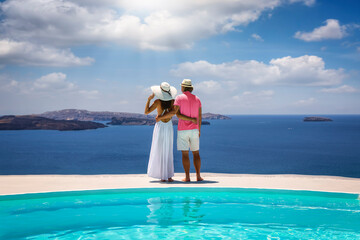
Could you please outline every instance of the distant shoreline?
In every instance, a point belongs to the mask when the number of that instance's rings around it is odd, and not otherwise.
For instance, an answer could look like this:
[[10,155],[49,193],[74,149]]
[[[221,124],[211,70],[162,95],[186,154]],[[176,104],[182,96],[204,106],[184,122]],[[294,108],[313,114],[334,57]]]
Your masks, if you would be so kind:
[[[69,130],[83,130],[101,128],[106,127],[106,125],[125,125],[127,126],[148,125],[155,125],[155,115],[150,115],[122,112],[97,112],[85,110],[73,109],[65,109],[57,111],[49,111],[41,114],[25,115],[8,115],[0,116],[0,130],[58,130],[62,131]],[[210,125],[210,122],[203,120],[226,120],[231,119],[230,117],[218,114],[208,113],[204,113],[202,116],[202,125]],[[178,119],[175,115],[173,118],[173,124],[177,126]],[[107,121],[107,124],[95,123],[101,121]]]
[[[336,113],[328,114],[232,114],[228,113],[230,114],[219,114],[222,115],[231,117],[234,116],[303,116],[301,117],[310,116],[350,116],[360,116],[360,113],[346,114],[334,114]],[[33,113],[25,114],[9,114],[5,113],[7,114],[0,114],[0,118],[1,117],[9,115],[16,115],[14,116],[21,115],[40,115],[38,114]],[[147,116],[151,117],[155,117],[155,115],[154,114],[150,114]],[[137,114],[141,115],[140,113],[135,113],[133,114]],[[107,121],[106,119],[105,121]]]
[[[135,113],[121,112],[96,111],[91,111],[79,109],[64,109],[57,111],[50,111],[40,114],[36,114],[36,116],[46,117],[46,118],[58,120],[68,120],[91,121],[111,121],[115,119],[120,119],[124,120],[129,119],[135,120],[143,122],[143,121],[150,122],[154,120],[155,115],[148,115]],[[205,120],[216,119],[223,120],[230,119],[230,117],[223,115],[211,113],[202,113],[202,119]],[[173,119],[177,119],[176,115]],[[139,124],[142,125],[144,124]]]

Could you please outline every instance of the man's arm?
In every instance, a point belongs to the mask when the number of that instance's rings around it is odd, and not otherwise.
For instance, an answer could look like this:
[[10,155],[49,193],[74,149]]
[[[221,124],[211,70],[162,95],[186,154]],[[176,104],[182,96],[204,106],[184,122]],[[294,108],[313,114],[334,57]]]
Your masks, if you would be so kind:
[[161,121],[159,120],[167,119],[174,116],[176,113],[176,116],[180,119],[187,121],[191,121],[196,124],[197,123],[197,119],[196,118],[192,118],[185,115],[181,114],[179,110],[179,106],[178,105],[174,105],[172,109],[168,112],[161,116],[157,116],[156,119],[156,121]]
[[197,119],[196,118],[192,118],[185,115],[181,114],[179,110],[179,106],[178,105],[174,105],[172,109],[168,112],[161,116],[157,116],[156,119],[156,121],[158,121],[172,117],[176,114],[176,116],[180,119],[187,121],[191,121],[196,124],[197,123]]
[[200,135],[201,130],[200,132],[202,120],[202,109],[200,106],[199,111],[198,119],[199,131],[199,138],[201,134]]
[[197,123],[197,119],[196,118],[192,118],[187,116],[180,113],[180,111],[177,111],[176,116],[180,119],[187,121],[191,121],[196,124]]

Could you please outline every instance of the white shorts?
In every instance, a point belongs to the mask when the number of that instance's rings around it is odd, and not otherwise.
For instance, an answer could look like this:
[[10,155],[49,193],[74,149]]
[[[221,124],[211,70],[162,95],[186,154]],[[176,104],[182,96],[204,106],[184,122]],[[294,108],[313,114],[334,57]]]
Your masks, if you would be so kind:
[[190,151],[198,151],[199,149],[199,130],[197,129],[193,129],[191,130],[181,130],[177,132],[177,149],[180,151],[188,151],[190,147]]

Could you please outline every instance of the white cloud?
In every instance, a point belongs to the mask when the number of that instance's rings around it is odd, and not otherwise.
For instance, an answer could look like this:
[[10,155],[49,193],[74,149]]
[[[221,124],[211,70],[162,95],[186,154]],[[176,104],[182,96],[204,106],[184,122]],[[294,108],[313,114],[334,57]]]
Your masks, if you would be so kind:
[[0,76],[1,91],[11,93],[14,95],[24,95],[31,96],[34,98],[44,97],[59,98],[65,98],[71,96],[73,96],[90,99],[94,99],[98,98],[100,94],[98,90],[89,90],[81,89],[78,85],[71,81],[67,80],[66,74],[59,72],[55,73],[51,73],[43,76],[37,79],[30,81],[17,81],[5,76],[1,75]]
[[[72,108],[99,111],[142,112],[149,94],[144,93],[145,86],[124,86],[124,83],[114,81],[107,85],[107,87],[103,86],[100,90],[96,89],[87,88],[62,72],[55,72],[40,77],[36,79],[16,79],[4,74],[0,74],[0,103],[0,114],[24,114],[41,113],[47,111]],[[86,81],[92,83],[95,79],[89,79]],[[102,79],[106,81],[111,80]]]
[[35,80],[33,84],[33,90],[50,91],[71,91],[76,89],[76,85],[74,83],[66,81],[66,75],[62,73],[52,73],[41,77],[40,78]]
[[334,19],[330,19],[326,20],[325,25],[314,29],[312,32],[303,32],[299,31],[295,33],[294,37],[308,42],[315,41],[320,41],[328,39],[340,39],[344,38],[347,34],[346,29],[348,28],[344,25],[340,25],[338,20]]
[[115,102],[115,105],[121,106],[124,105],[128,105],[129,103],[129,101],[125,100],[121,100],[117,102]]
[[274,91],[272,90],[263,90],[255,92],[251,91],[245,91],[240,95],[233,96],[233,99],[250,98],[256,98],[256,99],[260,97],[268,98],[273,96],[274,95]]
[[335,88],[325,88],[320,90],[321,92],[332,93],[350,93],[359,92],[359,90],[351,86],[347,85],[342,85],[342,86]]
[[316,0],[291,0],[288,2],[293,3],[298,2],[302,2],[307,6],[313,6],[315,4]]
[[253,33],[255,34],[250,35],[253,36],[251,37],[258,41],[264,41],[261,36],[258,36],[260,35]]
[[[254,92],[249,91],[245,91],[244,93],[243,91],[243,95],[250,95]],[[238,98],[238,96],[235,96],[235,98]]]
[[294,105],[301,106],[307,106],[312,105],[318,101],[315,98],[311,97],[309,98],[304,100],[300,100],[295,102]]
[[[50,46],[71,46],[79,44],[94,44],[106,42],[111,42],[136,47],[141,49],[164,50],[190,48],[196,40],[231,31],[235,31],[237,27],[246,25],[258,19],[262,13],[267,12],[285,3],[285,1],[275,0],[215,0],[207,1],[179,0],[175,1],[161,0],[135,0],[129,1],[113,0],[99,1],[51,0],[8,0],[0,4],[3,19],[0,25],[0,31],[3,37],[17,37],[13,41],[28,42]],[[302,0],[306,5],[310,0]]]
[[32,44],[27,42],[18,42],[7,39],[2,39],[0,42],[0,64],[14,64],[21,65],[44,66],[60,66],[64,67],[69,66],[77,66],[90,65],[94,60],[88,57],[84,58],[80,58],[75,56],[69,49],[65,49],[61,50],[50,47]]
[[216,93],[217,91],[221,89],[221,87],[220,83],[216,81],[210,80],[211,81],[206,81],[200,82],[196,84],[194,84],[194,88],[198,89],[201,92],[208,94]]
[[17,88],[19,84],[18,82],[12,79],[7,76],[4,75],[0,75],[0,90],[5,91],[12,91],[12,89]]
[[100,94],[98,90],[79,90],[78,93],[83,97],[89,99],[97,99],[99,98],[99,94]]
[[260,92],[261,96],[269,96],[267,97],[272,96],[274,95],[274,91],[272,90],[264,90]]
[[321,57],[304,55],[300,57],[294,58],[290,56],[271,60],[268,64],[254,60],[242,61],[236,60],[219,64],[213,64],[206,61],[188,62],[179,64],[176,69],[172,69],[171,72],[174,76],[186,78],[196,78],[200,80],[204,79],[212,79],[212,81],[220,81],[224,84],[232,88],[245,85],[286,85],[309,86],[328,86],[340,84],[346,76],[343,69],[325,69],[325,63]]
[[273,90],[261,90],[259,91],[245,91],[241,94],[232,96],[232,100],[234,100],[238,106],[242,107],[243,108],[256,108],[269,104],[272,99],[274,94],[275,94]]

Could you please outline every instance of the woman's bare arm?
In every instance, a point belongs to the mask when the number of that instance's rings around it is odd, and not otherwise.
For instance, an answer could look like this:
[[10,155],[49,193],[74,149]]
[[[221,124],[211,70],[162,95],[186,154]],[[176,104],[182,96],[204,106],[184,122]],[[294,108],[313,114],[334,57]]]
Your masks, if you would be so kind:
[[153,99],[155,95],[153,94],[149,96],[146,104],[144,113],[146,114],[146,115],[150,113],[156,109],[159,101],[155,100],[153,104],[150,106],[149,107],[151,99]]

